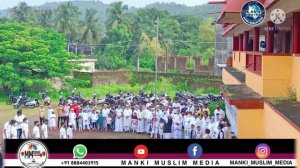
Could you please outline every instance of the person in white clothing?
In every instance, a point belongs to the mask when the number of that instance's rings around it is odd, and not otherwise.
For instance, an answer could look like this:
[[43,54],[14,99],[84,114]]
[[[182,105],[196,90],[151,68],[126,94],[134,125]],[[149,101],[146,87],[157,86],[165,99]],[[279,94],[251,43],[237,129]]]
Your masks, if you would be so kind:
[[54,111],[52,111],[52,114],[50,116],[50,122],[49,126],[51,130],[55,130],[56,128],[56,115]]
[[36,139],[40,139],[41,137],[40,136],[40,132],[39,125],[40,127],[39,122],[40,121],[35,121],[34,124],[35,125],[33,129],[33,137]]
[[60,139],[66,139],[67,138],[66,131],[66,126],[64,123],[60,129]]
[[82,113],[83,125],[83,130],[87,130],[85,129],[89,130],[90,129],[89,124],[88,117],[88,113],[89,112],[85,111]]
[[69,125],[67,129],[67,134],[66,132],[67,136],[67,139],[73,139],[73,128],[72,124],[70,125]]
[[19,109],[17,112],[17,114],[14,118],[15,122],[16,122],[15,126],[17,130],[17,139],[21,139],[22,131],[22,127],[21,129],[23,121],[23,120],[25,117],[22,113],[22,109]]
[[93,131],[96,131],[97,127],[98,115],[95,110],[92,112],[91,119],[92,123],[92,127]]
[[49,106],[48,109],[47,113],[48,111],[48,121],[51,123],[49,125],[53,124],[51,122],[51,120],[53,115],[51,115],[55,112],[54,109],[53,110],[51,106]]
[[106,131],[111,132],[112,130],[112,118],[110,113],[106,119],[106,125],[107,123],[106,127]]
[[74,113],[74,109],[71,109],[71,112],[69,114],[69,124],[71,124],[72,125],[74,130],[76,130],[76,116],[77,118],[75,111]]
[[115,127],[115,132],[123,132],[123,111],[120,105],[119,105],[117,109],[116,108],[116,112]]
[[41,133],[42,139],[48,139],[48,120],[44,120],[44,121],[41,127]]
[[195,119],[194,118],[192,115],[192,112],[188,112],[188,114],[185,119],[184,121],[185,123],[184,122],[185,135],[185,139],[190,139],[191,137],[191,126],[194,122]]
[[[152,120],[153,116],[154,108],[151,108],[151,110],[146,110],[146,118],[145,116],[146,120],[146,130],[147,134],[149,134],[150,136],[151,130]],[[150,108],[149,106],[148,108]]]
[[209,113],[205,111],[203,116],[201,120],[201,132],[204,133],[206,128],[208,128],[208,125],[210,120],[208,114]]
[[10,139],[10,133],[11,121],[7,121],[4,125],[3,130],[3,139]]
[[201,128],[202,127],[198,126],[195,132],[194,139],[201,139],[202,137],[202,133]]
[[129,132],[131,128],[131,123],[132,113],[132,109],[130,109],[129,105],[126,105],[126,107],[124,111],[124,120],[123,124],[125,132]]
[[150,107],[143,106],[143,110],[142,110],[144,118],[144,122],[142,123],[144,123],[144,127],[142,128],[144,128],[144,132],[142,132],[147,134],[147,118],[146,118],[148,111],[149,108],[150,110]]
[[26,118],[23,119],[22,128],[22,139],[29,139],[29,132],[28,119]]
[[219,105],[218,105],[214,112],[214,116],[216,119],[218,115],[219,117],[219,119],[224,119],[225,117],[225,112],[221,109]]
[[209,133],[211,137],[214,137],[215,135],[215,126],[214,117],[211,117],[210,121],[208,125],[208,129],[210,130],[210,133]]
[[14,120],[11,121],[10,132],[10,139],[17,139],[18,137],[17,138],[18,135],[16,125],[16,121]]
[[105,104],[103,109],[102,110],[103,122],[102,126],[103,130],[107,130],[107,126],[106,119],[110,113],[110,109],[108,109],[106,104]]
[[138,122],[138,124],[137,133],[140,134],[144,133],[144,124],[145,126],[144,121],[144,117],[145,117],[143,108],[140,108],[137,114]]
[[177,112],[173,115],[174,129],[174,137],[172,138],[177,139],[182,139],[182,128],[183,118],[181,112],[180,114],[178,109]]
[[78,125],[80,133],[82,130],[83,132],[83,121],[82,116],[79,116],[78,119]]

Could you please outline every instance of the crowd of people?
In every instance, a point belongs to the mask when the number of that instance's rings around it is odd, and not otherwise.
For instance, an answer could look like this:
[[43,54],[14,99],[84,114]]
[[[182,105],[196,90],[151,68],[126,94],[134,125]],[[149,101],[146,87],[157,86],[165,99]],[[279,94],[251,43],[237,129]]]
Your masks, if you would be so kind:
[[73,131],[84,132],[88,131],[99,132],[108,132],[125,133],[132,132],[138,134],[147,134],[154,139],[231,139],[230,125],[225,118],[225,112],[218,106],[214,111],[210,111],[207,103],[202,108],[195,104],[190,99],[184,102],[175,100],[165,99],[156,102],[149,100],[143,103],[120,105],[122,104],[114,104],[112,107],[106,104],[99,108],[90,104],[85,105],[79,104],[75,101],[70,103],[60,104],[54,108],[41,106],[38,112],[39,116],[39,121],[34,121],[34,127],[30,133],[27,118],[23,115],[22,110],[18,110],[16,116],[10,121],[4,123],[3,137],[9,139],[26,139],[30,138],[37,139],[48,139],[48,129],[55,131],[59,130],[59,137],[52,137],[50,138],[73,139]]

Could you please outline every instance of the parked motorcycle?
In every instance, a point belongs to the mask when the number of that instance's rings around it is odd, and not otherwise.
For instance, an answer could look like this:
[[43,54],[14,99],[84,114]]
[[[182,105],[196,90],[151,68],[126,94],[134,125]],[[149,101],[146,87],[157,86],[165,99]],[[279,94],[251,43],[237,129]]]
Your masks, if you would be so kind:
[[21,98],[23,97],[21,96],[20,95],[17,101],[14,105],[14,108],[17,109],[21,107],[27,107],[31,108],[38,107],[40,104],[37,98],[33,99],[34,100],[26,99],[26,100]]
[[8,100],[6,102],[7,105],[10,105],[17,102],[18,98],[18,96],[11,93],[9,96]]

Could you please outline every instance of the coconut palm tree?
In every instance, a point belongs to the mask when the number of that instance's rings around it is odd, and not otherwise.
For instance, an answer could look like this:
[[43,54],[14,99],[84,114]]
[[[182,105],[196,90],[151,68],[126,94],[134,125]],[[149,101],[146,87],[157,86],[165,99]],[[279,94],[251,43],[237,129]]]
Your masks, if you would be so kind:
[[37,23],[41,25],[41,26],[46,28],[47,27],[51,27],[53,26],[54,12],[53,10],[45,8],[44,8],[40,10],[36,10],[35,12],[36,12],[37,19]]
[[28,6],[26,2],[20,2],[17,6],[13,7],[10,12],[11,12],[12,18],[14,21],[21,22],[28,22],[30,19],[32,12],[32,8],[29,6]]
[[69,40],[70,41],[75,41],[78,35],[78,29],[79,20],[79,16],[80,14],[79,9],[70,2],[67,2],[62,4],[57,8],[56,12],[55,23],[56,23],[55,26],[58,32],[65,34],[65,35]]
[[99,18],[96,17],[97,11],[93,9],[86,9],[85,18],[83,22],[83,32],[81,40],[82,43],[91,44],[99,42],[100,40],[101,33],[100,26],[98,23],[99,22]]
[[122,2],[115,2],[110,5],[110,6],[107,10],[107,19],[105,23],[106,25],[107,30],[109,30],[111,29],[118,24],[123,23],[127,25],[129,25],[129,23],[125,15],[125,13],[128,9],[128,6],[123,4]]

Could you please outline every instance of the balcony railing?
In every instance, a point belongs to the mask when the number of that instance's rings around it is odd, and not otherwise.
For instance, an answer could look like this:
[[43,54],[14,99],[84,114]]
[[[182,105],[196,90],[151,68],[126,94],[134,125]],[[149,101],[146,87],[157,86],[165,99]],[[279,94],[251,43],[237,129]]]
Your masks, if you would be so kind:
[[263,53],[259,52],[247,52],[246,55],[246,69],[251,72],[252,72],[261,76],[262,74],[262,57]]

